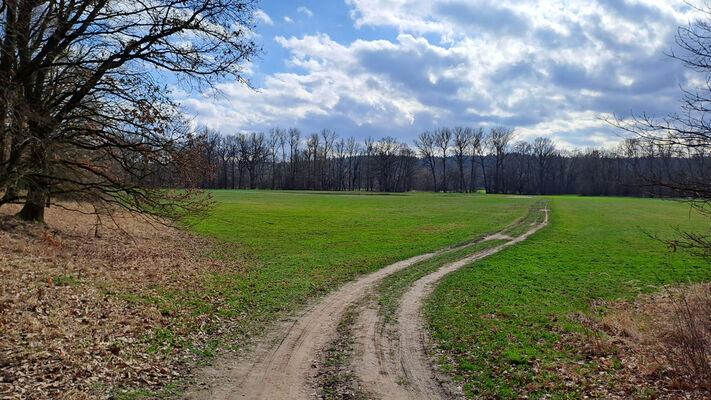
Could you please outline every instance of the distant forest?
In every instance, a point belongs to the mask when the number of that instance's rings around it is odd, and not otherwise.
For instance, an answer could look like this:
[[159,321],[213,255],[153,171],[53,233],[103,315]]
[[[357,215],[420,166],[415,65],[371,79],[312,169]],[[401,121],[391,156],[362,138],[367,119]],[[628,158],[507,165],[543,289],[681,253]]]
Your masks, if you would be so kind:
[[[305,136],[297,129],[272,129],[268,134],[256,133],[225,136],[208,129],[202,129],[201,133],[192,143],[192,156],[198,159],[200,166],[190,179],[192,185],[204,189],[263,189],[403,192],[414,190],[450,192],[473,192],[484,189],[487,193],[523,194],[569,194],[611,196],[672,196],[674,192],[665,188],[663,182],[696,182],[711,178],[711,160],[703,147],[679,146],[673,143],[657,143],[640,139],[624,139],[617,149],[561,150],[548,138],[540,137],[530,142],[516,141],[513,129],[498,127],[491,129],[456,127],[422,132],[411,146],[392,137],[359,142],[354,138],[341,138],[333,131],[327,129]],[[153,186],[160,186],[173,181],[167,170],[152,174]]]

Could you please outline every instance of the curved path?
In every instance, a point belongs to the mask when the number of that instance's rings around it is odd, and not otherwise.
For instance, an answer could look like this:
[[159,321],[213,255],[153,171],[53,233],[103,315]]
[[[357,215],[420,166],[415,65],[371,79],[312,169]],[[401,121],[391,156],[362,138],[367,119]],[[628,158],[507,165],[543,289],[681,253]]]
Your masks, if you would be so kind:
[[369,307],[361,313],[354,331],[361,333],[356,336],[356,355],[353,363],[356,373],[368,389],[376,398],[389,399],[448,399],[459,395],[441,384],[426,353],[427,334],[424,329],[425,323],[421,314],[422,301],[433,291],[436,282],[449,273],[478,260],[496,253],[507,247],[522,242],[548,224],[548,210],[543,210],[544,220],[516,239],[499,234],[490,236],[484,240],[511,239],[496,247],[482,251],[455,262],[447,264],[416,281],[410,289],[401,297],[394,337],[390,337],[385,333],[386,329],[375,308]]
[[[321,349],[325,348],[336,335],[337,326],[347,308],[365,298],[373,287],[385,277],[419,262],[447,252],[455,251],[482,242],[478,241],[461,246],[417,256],[388,266],[347,284],[309,309],[291,325],[285,327],[285,332],[281,341],[272,347],[264,343],[255,351],[250,359],[243,358],[228,367],[208,372],[216,383],[206,390],[193,393],[190,397],[196,399],[220,399],[227,400],[242,399],[285,400],[312,399],[318,397],[313,382],[318,373],[316,360]],[[447,265],[417,281],[403,298],[399,314],[399,340],[391,341],[386,339],[375,307],[368,307],[362,311],[354,327],[357,342],[356,355],[353,362],[367,392],[384,399],[427,399],[446,398],[446,394],[435,380],[424,352],[422,322],[419,314],[422,300],[432,291],[431,284],[446,274],[458,268],[523,240],[547,224],[548,216],[546,209],[545,221],[525,234],[494,248],[480,252],[463,260]],[[483,240],[503,239],[498,233]]]

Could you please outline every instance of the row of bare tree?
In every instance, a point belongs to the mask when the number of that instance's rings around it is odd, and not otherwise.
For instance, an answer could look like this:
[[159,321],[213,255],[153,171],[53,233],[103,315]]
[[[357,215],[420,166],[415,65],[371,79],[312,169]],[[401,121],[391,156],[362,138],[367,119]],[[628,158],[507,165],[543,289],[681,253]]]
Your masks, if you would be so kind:
[[202,188],[236,189],[241,188],[299,189],[312,190],[352,190],[407,191],[414,189],[414,178],[418,161],[416,154],[408,145],[388,136],[377,141],[368,138],[362,143],[351,137],[347,139],[340,138],[334,131],[326,129],[305,138],[298,129],[271,129],[269,134],[255,133],[223,136],[206,128],[200,133],[203,164],[207,167],[200,181]]
[[[673,195],[660,181],[710,177],[711,160],[705,150],[692,151],[684,146],[654,143],[638,139],[627,139],[615,150],[561,151],[549,138],[539,137],[530,142],[516,141],[513,129],[498,127],[490,129],[463,127],[454,127],[422,132],[414,142],[416,151],[407,144],[387,136],[379,140],[367,139],[361,142],[352,137],[340,138],[334,131],[326,129],[304,137],[298,129],[272,129],[268,134],[256,133],[223,136],[214,131],[203,129],[199,148],[205,173],[194,180],[204,189],[231,189],[248,188],[353,191],[402,191],[417,190],[471,192],[482,190],[491,193],[530,194],[568,194],[628,196]],[[158,175],[158,182],[166,182],[165,178]]]

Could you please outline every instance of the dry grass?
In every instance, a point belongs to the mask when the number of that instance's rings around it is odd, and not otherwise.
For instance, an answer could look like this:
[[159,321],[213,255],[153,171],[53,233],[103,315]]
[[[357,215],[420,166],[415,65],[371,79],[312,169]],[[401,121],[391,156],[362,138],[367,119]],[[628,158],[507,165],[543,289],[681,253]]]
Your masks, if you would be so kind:
[[573,316],[594,334],[567,334],[564,345],[579,349],[579,356],[597,366],[595,370],[583,370],[567,367],[560,367],[558,373],[573,385],[590,385],[589,395],[607,398],[711,399],[711,371],[709,367],[711,358],[711,284],[693,284],[664,290],[651,295],[641,295],[634,301],[599,301],[592,305],[592,309],[598,311],[599,316],[581,315]]
[[[204,327],[211,323],[204,314],[191,312],[188,302],[201,299],[185,298],[186,307],[181,307],[181,301],[161,302],[165,293],[208,293],[200,288],[207,273],[240,271],[237,263],[205,257],[214,247],[205,240],[171,228],[153,225],[136,217],[120,216],[117,221],[130,237],[108,225],[100,231],[101,237],[94,237],[94,217],[56,208],[49,209],[46,216],[47,227],[24,224],[9,217],[17,210],[4,206],[0,211],[0,398],[89,398],[106,397],[119,385],[157,387],[181,377],[187,351],[185,343],[205,343],[209,334]],[[220,300],[208,299],[212,307]]]

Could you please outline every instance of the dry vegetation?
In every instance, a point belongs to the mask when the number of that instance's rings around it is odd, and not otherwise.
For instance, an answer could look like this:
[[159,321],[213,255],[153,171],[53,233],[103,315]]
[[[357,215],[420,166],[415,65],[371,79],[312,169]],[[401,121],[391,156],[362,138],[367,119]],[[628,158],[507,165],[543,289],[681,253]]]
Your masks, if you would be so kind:
[[[129,216],[121,216],[115,220],[130,236],[106,224],[100,231],[100,237],[95,237],[94,217],[53,207],[47,211],[47,227],[21,223],[9,216],[17,210],[4,206],[0,215],[0,398],[85,398],[108,397],[120,387],[152,389],[179,380],[187,361],[196,356],[189,349],[209,339],[211,323],[203,314],[192,312],[189,303],[202,300],[194,297],[180,299],[180,293],[209,293],[198,289],[207,282],[204,275],[216,272],[239,271],[239,265],[234,262],[207,257],[213,246],[205,240],[177,230]],[[163,301],[165,293],[172,293],[170,304]],[[201,299],[214,306],[218,299]]]
[[611,398],[710,399],[711,393],[711,284],[695,284],[667,289],[651,295],[642,295],[633,301],[596,301],[591,308],[599,314],[594,316],[579,314],[574,317],[594,333],[566,335],[566,342],[560,344],[579,348],[579,355],[587,360],[593,361],[594,368],[585,370],[571,366],[557,366],[557,371],[569,384],[587,388],[588,394]]

